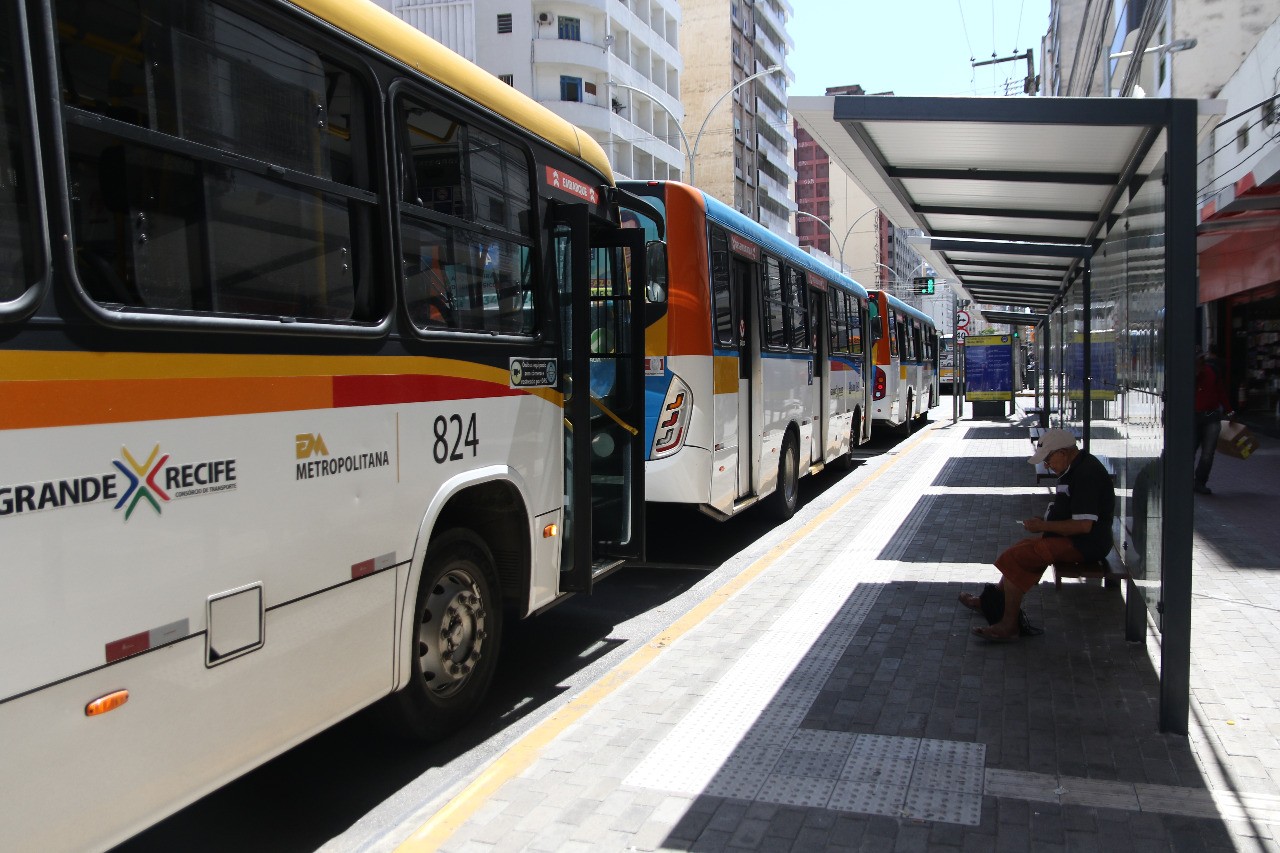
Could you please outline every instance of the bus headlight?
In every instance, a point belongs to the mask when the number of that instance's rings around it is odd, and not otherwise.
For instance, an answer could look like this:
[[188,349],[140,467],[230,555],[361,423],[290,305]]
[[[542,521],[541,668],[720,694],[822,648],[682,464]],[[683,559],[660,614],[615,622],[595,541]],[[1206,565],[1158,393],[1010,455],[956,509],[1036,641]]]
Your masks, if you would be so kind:
[[650,458],[657,459],[670,455],[678,451],[684,444],[692,411],[692,395],[687,385],[673,374],[658,418]]

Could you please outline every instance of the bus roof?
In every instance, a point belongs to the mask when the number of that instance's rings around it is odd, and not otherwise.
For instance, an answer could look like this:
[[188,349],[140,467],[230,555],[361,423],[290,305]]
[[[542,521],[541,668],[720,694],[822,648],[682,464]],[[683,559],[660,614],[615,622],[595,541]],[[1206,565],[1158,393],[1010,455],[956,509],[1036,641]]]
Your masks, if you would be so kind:
[[889,305],[915,318],[920,320],[930,327],[936,327],[936,323],[934,319],[928,315],[894,296],[886,291],[872,291],[872,293],[883,292],[887,299]]
[[517,124],[564,152],[583,161],[596,169],[612,184],[613,178],[611,167],[602,147],[590,136],[537,102],[508,85],[369,0],[291,0],[294,4],[366,43],[376,49]]
[[838,285],[866,299],[868,291],[853,279],[826,265],[798,247],[778,237],[774,233],[703,191],[678,182],[661,182],[681,187],[702,196],[708,219],[755,242],[782,259]]

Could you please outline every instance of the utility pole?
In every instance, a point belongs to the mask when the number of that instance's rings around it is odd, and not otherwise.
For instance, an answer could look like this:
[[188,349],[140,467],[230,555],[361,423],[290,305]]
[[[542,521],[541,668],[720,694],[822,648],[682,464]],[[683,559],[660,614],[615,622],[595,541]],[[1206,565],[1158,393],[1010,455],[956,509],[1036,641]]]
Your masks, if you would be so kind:
[[979,62],[971,62],[972,68],[1025,59],[1027,66],[1027,72],[1023,82],[1023,94],[1033,95],[1038,91],[1040,78],[1034,71],[1033,51],[1030,47],[1023,54],[1016,53],[1008,57],[996,58]]

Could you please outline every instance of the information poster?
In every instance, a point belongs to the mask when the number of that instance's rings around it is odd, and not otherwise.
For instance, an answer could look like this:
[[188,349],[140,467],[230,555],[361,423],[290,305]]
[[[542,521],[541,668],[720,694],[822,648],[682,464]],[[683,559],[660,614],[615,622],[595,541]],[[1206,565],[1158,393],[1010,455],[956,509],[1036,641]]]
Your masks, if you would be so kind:
[[965,370],[966,388],[965,395],[969,401],[1009,401],[1013,399],[1013,342],[1009,335],[987,335],[983,336],[968,336],[965,340]]
[[[1091,399],[1096,400],[1114,401],[1117,395],[1116,347],[1114,333],[1110,331],[1100,331],[1091,333],[1090,343],[1091,355]],[[1072,337],[1067,353],[1068,367],[1068,399],[1080,401],[1083,397],[1084,353],[1084,335],[1076,332]]]

